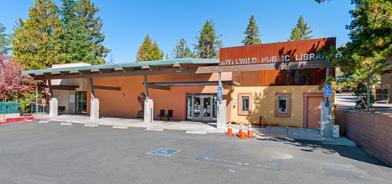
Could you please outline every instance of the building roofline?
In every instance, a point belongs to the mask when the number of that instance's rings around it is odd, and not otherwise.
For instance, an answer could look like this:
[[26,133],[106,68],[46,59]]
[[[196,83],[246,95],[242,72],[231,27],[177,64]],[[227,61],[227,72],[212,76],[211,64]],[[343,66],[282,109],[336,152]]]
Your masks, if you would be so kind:
[[110,64],[93,65],[87,66],[63,67],[65,68],[50,68],[37,70],[33,70],[23,71],[21,75],[30,76],[41,75],[48,74],[69,73],[82,71],[89,72],[87,71],[93,72],[97,72],[101,70],[113,70],[125,68],[140,68],[140,69],[152,67],[160,67],[180,65],[219,65],[219,59],[212,59],[190,58],[182,58],[180,59],[169,59],[165,60],[147,61],[132,62],[128,63]]

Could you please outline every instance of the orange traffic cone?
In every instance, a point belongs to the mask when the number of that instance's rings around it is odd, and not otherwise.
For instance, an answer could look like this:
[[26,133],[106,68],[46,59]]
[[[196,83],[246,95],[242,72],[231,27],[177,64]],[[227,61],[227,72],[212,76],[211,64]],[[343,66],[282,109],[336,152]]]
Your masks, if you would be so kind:
[[241,124],[238,134],[238,136],[240,139],[244,139],[248,138],[245,132],[244,131],[243,125]]
[[237,134],[238,137],[240,137],[242,133],[242,127],[243,125],[241,123],[239,130]]
[[248,127],[248,137],[253,138],[251,137],[255,137],[253,130],[251,127],[251,124],[249,124]]
[[233,132],[230,121],[229,123],[226,135],[228,136],[232,136],[233,134]]

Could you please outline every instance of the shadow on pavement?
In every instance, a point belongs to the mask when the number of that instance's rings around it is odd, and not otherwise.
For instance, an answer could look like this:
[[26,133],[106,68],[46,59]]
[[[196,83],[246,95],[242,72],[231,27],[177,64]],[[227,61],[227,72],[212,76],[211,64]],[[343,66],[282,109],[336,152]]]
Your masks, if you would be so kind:
[[385,164],[385,163],[369,154],[363,149],[359,147],[353,147],[333,145],[326,145],[319,141],[315,141],[303,140],[285,138],[279,137],[275,138],[271,137],[270,139],[263,139],[261,140],[278,142],[298,147],[299,147],[301,151],[307,152],[311,152],[320,151],[325,154],[334,154],[336,153],[343,157],[363,162],[375,165],[392,168],[391,167]]

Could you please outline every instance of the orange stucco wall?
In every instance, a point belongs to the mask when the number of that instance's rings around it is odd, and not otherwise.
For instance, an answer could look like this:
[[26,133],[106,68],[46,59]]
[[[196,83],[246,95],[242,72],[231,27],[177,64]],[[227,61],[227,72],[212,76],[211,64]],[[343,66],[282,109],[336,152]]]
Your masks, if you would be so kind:
[[[141,107],[138,98],[144,91],[144,76],[133,76],[131,77],[116,77],[94,78],[94,86],[101,86],[120,87],[121,91],[115,90],[103,90],[95,89],[95,96],[100,100],[100,115],[105,116],[123,117],[134,118],[137,116],[137,112],[141,110]],[[160,109],[173,110],[173,120],[186,120],[186,94],[201,94],[212,93],[211,86],[171,86],[169,90],[160,90],[149,88],[149,96],[154,100],[154,117],[158,119],[159,111]],[[217,79],[216,74],[171,74],[169,75],[154,75],[148,76],[148,82],[174,82],[197,81],[213,81]],[[231,80],[231,73],[226,73],[222,75],[222,80]],[[90,87],[88,87],[88,103],[90,100]]]

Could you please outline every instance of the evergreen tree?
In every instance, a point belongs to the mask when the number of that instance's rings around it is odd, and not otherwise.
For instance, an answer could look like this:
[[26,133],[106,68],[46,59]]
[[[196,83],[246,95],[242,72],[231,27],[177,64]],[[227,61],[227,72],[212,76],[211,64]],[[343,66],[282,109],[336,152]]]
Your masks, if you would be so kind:
[[10,49],[10,43],[8,34],[5,33],[6,29],[3,24],[0,23],[0,55],[6,55]]
[[63,4],[61,11],[63,24],[64,34],[62,42],[63,44],[63,51],[66,55],[66,63],[79,62],[83,62],[93,64],[100,64],[96,57],[93,47],[93,43],[90,36],[89,31],[82,26],[83,21],[81,19],[76,13],[75,8],[75,0],[62,0]]
[[141,46],[139,47],[137,55],[137,61],[151,61],[164,59],[163,58],[164,53],[160,50],[156,42],[155,41],[153,42],[150,38],[148,34],[144,39],[144,40]]
[[249,22],[246,29],[244,33],[245,35],[245,37],[243,41],[241,42],[245,45],[249,45],[260,44],[261,42],[260,36],[259,33],[259,29],[256,22],[255,18],[252,14],[250,18],[249,17]]
[[381,74],[388,61],[392,56],[392,2],[383,0],[352,0],[355,7],[351,12],[353,19],[350,25],[346,27],[350,30],[350,41],[337,50],[338,54],[333,54],[332,60],[341,68],[349,85],[356,87],[364,85],[374,84],[377,80],[377,75]]
[[220,41],[218,36],[216,36],[215,29],[213,22],[209,20],[207,20],[203,26],[200,32],[200,34],[197,38],[198,42],[196,46],[195,47],[196,52],[198,57],[203,58],[214,58],[218,57],[219,53],[219,49],[221,46],[221,41]]
[[13,46],[12,52],[14,60],[18,62],[23,66],[25,70],[37,69],[41,69],[49,67],[54,64],[64,63],[65,56],[62,52],[61,42],[61,38],[63,35],[63,31],[61,22],[56,5],[50,0],[34,0],[34,6],[29,10],[28,19],[25,21],[20,20],[20,24],[16,29],[12,40]]
[[289,39],[290,40],[300,40],[309,39],[311,38],[311,34],[312,32],[310,26],[304,21],[304,17],[301,15],[298,20],[297,24],[292,30],[291,35]]
[[76,3],[76,10],[77,14],[82,22],[81,23],[83,28],[86,29],[93,44],[92,47],[92,52],[94,53],[98,63],[100,64],[105,63],[104,56],[105,58],[110,51],[110,50],[103,45],[103,44],[105,37],[101,30],[103,25],[103,22],[101,18],[96,16],[96,13],[99,12],[99,8],[98,8],[89,0],[78,0]]
[[193,54],[191,50],[188,46],[185,39],[183,38],[182,38],[177,42],[176,46],[173,51],[173,58],[189,58],[193,57]]

